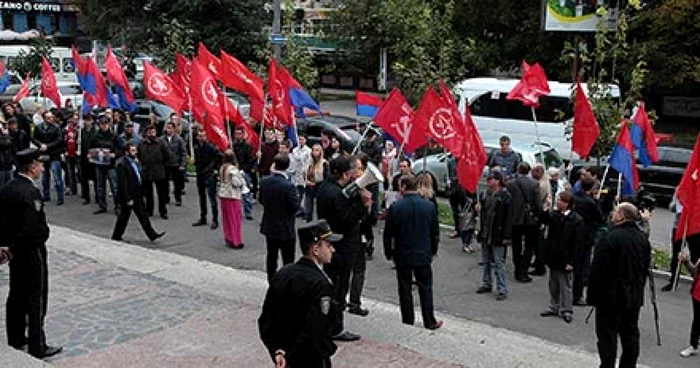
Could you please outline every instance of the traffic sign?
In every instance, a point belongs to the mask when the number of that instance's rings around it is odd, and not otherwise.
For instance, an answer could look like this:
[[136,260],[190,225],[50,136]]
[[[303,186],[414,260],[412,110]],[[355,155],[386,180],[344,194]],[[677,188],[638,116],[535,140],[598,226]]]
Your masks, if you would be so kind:
[[274,44],[282,44],[286,43],[287,39],[286,37],[281,34],[276,34],[274,33],[269,35],[269,42],[273,43]]

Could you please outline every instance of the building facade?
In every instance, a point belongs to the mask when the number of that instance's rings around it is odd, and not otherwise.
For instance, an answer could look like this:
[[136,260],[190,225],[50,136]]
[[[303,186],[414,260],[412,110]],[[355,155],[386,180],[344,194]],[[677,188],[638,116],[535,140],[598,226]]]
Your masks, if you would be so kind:
[[0,41],[22,41],[43,34],[48,36],[71,37],[77,33],[78,25],[77,19],[78,9],[71,0],[62,0],[6,1],[0,0]]

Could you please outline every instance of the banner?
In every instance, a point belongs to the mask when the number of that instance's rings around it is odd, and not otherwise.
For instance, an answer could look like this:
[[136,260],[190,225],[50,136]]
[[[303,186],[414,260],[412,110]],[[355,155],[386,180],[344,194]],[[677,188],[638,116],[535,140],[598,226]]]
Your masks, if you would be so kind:
[[618,1],[602,0],[543,0],[543,27],[545,31],[563,31],[586,32],[596,32],[598,21],[607,20],[607,25],[609,30],[615,30],[617,26],[619,11]]

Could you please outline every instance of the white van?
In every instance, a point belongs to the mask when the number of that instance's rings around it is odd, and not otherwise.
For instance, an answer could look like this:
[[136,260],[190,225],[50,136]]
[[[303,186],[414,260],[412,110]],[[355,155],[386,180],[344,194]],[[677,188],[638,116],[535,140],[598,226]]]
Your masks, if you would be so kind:
[[[506,100],[507,95],[519,81],[519,79],[479,78],[467,79],[455,86],[454,90],[459,99],[459,107],[462,112],[468,103],[474,120],[474,121],[484,141],[497,142],[500,136],[505,135],[509,136],[514,145],[525,146],[538,141],[531,109],[523,105],[521,101],[515,100]],[[573,122],[573,104],[570,99],[575,85],[570,83],[565,83],[550,81],[549,86],[551,91],[550,95],[541,97],[539,108],[535,109],[537,118],[540,141],[547,143],[558,151],[562,158],[568,160],[571,156],[570,132],[566,132]],[[619,98],[620,94],[619,87],[613,84],[609,93],[614,98]],[[587,84],[582,84],[584,91],[588,94]]]
[[[56,80],[62,82],[77,82],[77,77],[74,71],[71,52],[71,49],[66,47],[52,47],[52,54],[49,60],[54,71]],[[20,51],[29,52],[29,45],[0,45],[0,58],[10,71],[12,68],[13,60],[20,56]],[[20,79],[24,79],[25,76],[16,76]]]

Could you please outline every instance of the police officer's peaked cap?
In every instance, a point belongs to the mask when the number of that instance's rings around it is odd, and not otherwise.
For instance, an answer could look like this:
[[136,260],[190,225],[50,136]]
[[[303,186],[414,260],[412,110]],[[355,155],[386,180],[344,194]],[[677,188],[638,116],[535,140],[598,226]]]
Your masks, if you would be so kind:
[[315,243],[321,240],[326,240],[330,242],[336,242],[342,240],[342,235],[333,233],[325,220],[322,219],[308,223],[298,228],[298,236],[301,244],[310,244]]
[[35,148],[28,148],[23,150],[16,153],[16,161],[18,166],[22,166],[27,165],[32,163],[38,159],[38,150]]

